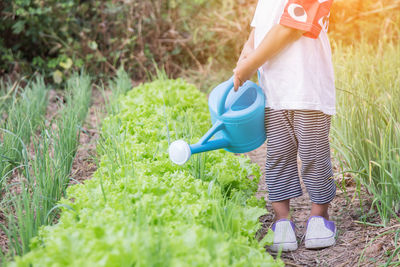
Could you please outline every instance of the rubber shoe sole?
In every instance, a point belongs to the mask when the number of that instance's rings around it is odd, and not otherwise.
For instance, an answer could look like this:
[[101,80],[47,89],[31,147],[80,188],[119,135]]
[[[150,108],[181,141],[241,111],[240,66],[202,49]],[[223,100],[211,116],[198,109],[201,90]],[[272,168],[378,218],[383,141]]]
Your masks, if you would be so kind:
[[310,239],[305,241],[305,247],[308,249],[319,249],[329,247],[335,245],[336,243],[335,237],[333,235],[333,237],[321,239]]
[[278,252],[280,250],[284,252],[294,251],[298,249],[298,245],[297,242],[293,242],[295,243],[288,243],[272,244],[274,245],[270,246],[270,250],[274,252]]

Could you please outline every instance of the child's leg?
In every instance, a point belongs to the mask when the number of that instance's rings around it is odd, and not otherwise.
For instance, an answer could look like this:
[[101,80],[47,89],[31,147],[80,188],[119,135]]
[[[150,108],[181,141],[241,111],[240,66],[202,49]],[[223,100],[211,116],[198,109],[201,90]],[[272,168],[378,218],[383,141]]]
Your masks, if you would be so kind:
[[273,202],[272,203],[272,207],[274,211],[275,215],[275,221],[277,221],[281,219],[289,219],[290,217],[290,199],[281,201]]
[[267,145],[266,178],[270,200],[275,213],[275,220],[289,218],[289,209],[290,199],[303,195],[298,175],[297,162],[297,140],[294,133],[293,122],[293,111],[275,110],[267,108],[266,111],[265,124],[268,138]]
[[294,118],[294,127],[298,143],[298,149],[302,164],[302,178],[305,184],[312,203],[311,216],[321,216],[329,219],[328,210],[329,204],[335,196],[336,192],[336,186],[333,179],[333,174],[330,155],[329,134],[331,116],[325,114],[319,111],[296,110]]
[[328,207],[329,209],[329,203],[325,204],[320,204],[312,203],[312,205],[310,217],[313,216],[321,216],[328,220],[329,220]]

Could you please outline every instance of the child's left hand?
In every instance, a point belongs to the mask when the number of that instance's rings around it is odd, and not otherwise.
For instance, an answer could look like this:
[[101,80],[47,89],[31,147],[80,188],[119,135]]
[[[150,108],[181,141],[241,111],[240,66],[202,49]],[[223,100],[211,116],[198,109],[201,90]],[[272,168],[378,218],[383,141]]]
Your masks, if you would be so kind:
[[252,65],[249,57],[243,59],[238,62],[236,68],[233,70],[234,74],[234,90],[237,91],[239,87],[243,85],[247,80],[249,80],[256,70]]

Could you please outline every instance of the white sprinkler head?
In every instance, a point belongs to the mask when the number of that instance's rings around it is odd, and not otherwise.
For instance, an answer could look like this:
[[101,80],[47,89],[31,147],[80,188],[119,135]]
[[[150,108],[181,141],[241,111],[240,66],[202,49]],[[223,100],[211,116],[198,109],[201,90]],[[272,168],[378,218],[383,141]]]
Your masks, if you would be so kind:
[[191,151],[189,145],[183,140],[178,140],[176,141],[175,141],[170,145],[168,150],[171,161],[175,163],[175,164],[182,165],[188,161],[191,156]]

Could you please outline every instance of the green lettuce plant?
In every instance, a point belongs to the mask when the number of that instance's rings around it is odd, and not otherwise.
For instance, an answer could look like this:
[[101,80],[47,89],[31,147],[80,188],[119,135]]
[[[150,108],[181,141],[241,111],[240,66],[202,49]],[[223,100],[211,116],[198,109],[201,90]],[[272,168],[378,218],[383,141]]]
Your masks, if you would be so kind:
[[61,201],[60,206],[63,210],[58,224],[41,228],[39,235],[31,241],[31,252],[22,257],[18,257],[9,266],[55,266],[266,266],[283,266],[283,262],[265,253],[264,245],[270,240],[270,234],[259,243],[255,238],[255,234],[260,225],[258,218],[266,212],[263,201],[256,200],[254,196],[260,175],[259,168],[243,157],[239,157],[222,150],[210,152],[202,159],[202,175],[197,175],[194,166],[195,156],[184,166],[174,165],[168,158],[168,142],[177,138],[185,138],[189,141],[197,141],[210,126],[206,97],[194,87],[181,80],[161,80],[141,85],[128,92],[126,96],[119,98],[119,112],[110,115],[103,121],[101,141],[98,146],[100,160],[98,168],[93,178],[82,185],[74,185],[67,190],[68,198]]

